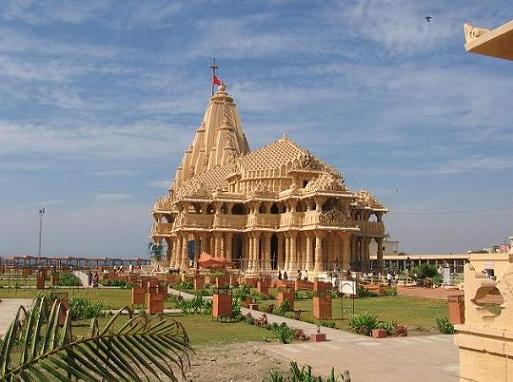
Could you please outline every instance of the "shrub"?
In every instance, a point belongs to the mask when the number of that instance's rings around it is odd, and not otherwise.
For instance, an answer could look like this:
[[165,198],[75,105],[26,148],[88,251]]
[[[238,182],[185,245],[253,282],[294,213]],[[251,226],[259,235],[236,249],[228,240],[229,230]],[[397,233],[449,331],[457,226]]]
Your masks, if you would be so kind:
[[331,320],[321,320],[319,325],[330,328],[335,328],[336,326],[335,321]]
[[393,287],[389,287],[391,288],[385,288],[384,293],[385,296],[397,296],[397,289]]
[[338,382],[351,381],[350,374],[347,370],[343,373],[339,375],[335,374],[334,368],[332,368],[330,374],[326,377],[314,376],[312,373],[312,369],[310,365],[306,365],[300,368],[296,362],[290,362],[290,376],[286,376],[282,373],[278,371],[274,370],[270,370],[268,381],[271,382]]
[[273,314],[281,316],[284,316],[286,312],[290,310],[289,302],[286,299],[282,304],[274,306],[272,312]]
[[244,301],[249,297],[251,293],[251,289],[246,285],[242,285],[232,289],[232,318],[237,319],[241,318],[241,307]]
[[175,305],[178,309],[181,309],[183,313],[190,314],[207,313],[211,313],[212,309],[212,301],[208,299],[204,299],[201,293],[196,293],[193,299],[189,300],[185,300],[177,301]]
[[249,313],[247,313],[244,317],[244,321],[249,324],[252,325],[254,325],[256,321],[255,320],[251,314]]
[[68,272],[67,272],[60,274],[60,278],[58,283],[56,284],[59,286],[80,286],[82,285],[80,280],[77,276],[72,273]]
[[269,324],[268,323],[267,317],[264,313],[262,316],[255,321],[255,325],[261,327],[267,327],[265,326]]
[[436,323],[439,331],[443,334],[453,334],[455,331],[454,325],[451,323],[447,317],[442,317],[444,318],[440,318],[436,319]]
[[433,284],[437,285],[438,286],[442,284],[443,280],[441,275],[439,274],[437,274],[433,276],[432,279]]
[[280,324],[279,325],[275,323],[271,326],[278,340],[283,343],[286,344],[290,343],[294,338],[294,329],[291,328],[284,322]]
[[268,313],[273,313],[273,310],[275,306],[275,304],[270,304],[265,308],[265,312]]
[[122,289],[128,289],[133,287],[131,283],[130,283],[125,280],[106,280],[102,282],[103,287],[104,286],[113,287],[119,287]]
[[103,310],[107,307],[101,302],[92,302],[84,298],[80,297],[76,297],[71,299],[69,306],[70,308],[70,315],[72,320],[88,319],[98,317],[103,315]]
[[294,330],[294,339],[302,341],[307,341],[308,339],[308,338],[302,329],[296,328],[292,330]]
[[378,328],[383,329],[388,333],[386,334],[390,336],[396,334],[396,330],[398,326],[397,322],[393,321],[382,321],[378,323]]
[[363,287],[359,285],[357,287],[357,296],[361,298],[366,297],[375,297],[378,295],[374,293]]
[[349,325],[353,331],[359,334],[366,335],[370,335],[373,329],[377,329],[379,322],[376,316],[371,315],[365,312],[366,313],[358,314],[354,315],[349,322]]
[[302,318],[302,310],[298,309],[293,312],[293,319],[297,320],[301,320]]

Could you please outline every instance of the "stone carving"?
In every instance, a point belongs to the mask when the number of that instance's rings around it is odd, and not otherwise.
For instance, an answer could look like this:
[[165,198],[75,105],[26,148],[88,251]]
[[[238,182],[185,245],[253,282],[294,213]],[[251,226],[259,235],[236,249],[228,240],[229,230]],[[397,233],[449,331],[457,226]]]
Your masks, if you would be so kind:
[[320,223],[328,225],[341,225],[345,223],[346,221],[346,217],[344,213],[344,212],[337,210],[334,208],[333,209],[326,211],[322,212],[320,216]]
[[356,200],[356,203],[362,206],[367,206],[373,208],[380,209],[384,207],[381,204],[371,193],[366,190],[361,190],[359,191],[354,193],[354,196]]
[[330,173],[326,173],[308,182],[305,188],[305,190],[309,191],[314,190],[339,191],[346,191],[346,187],[343,184],[338,177]]
[[473,40],[489,32],[490,32],[490,30],[485,28],[481,28],[475,27],[468,23],[464,23],[464,32],[466,43],[468,43]]
[[301,155],[299,159],[299,163],[296,169],[307,170],[323,170],[323,167],[321,163],[308,151],[307,151]]
[[253,193],[261,193],[267,191],[265,184],[261,181],[259,181],[255,186],[253,190]]

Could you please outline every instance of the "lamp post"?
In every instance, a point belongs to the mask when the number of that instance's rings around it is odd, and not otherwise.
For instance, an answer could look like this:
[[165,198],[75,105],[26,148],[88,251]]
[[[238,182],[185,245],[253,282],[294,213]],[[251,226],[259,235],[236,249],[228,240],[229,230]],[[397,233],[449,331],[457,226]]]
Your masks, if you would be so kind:
[[40,219],[39,236],[38,258],[38,264],[40,264],[41,251],[42,241],[42,230],[43,220],[43,216],[45,213],[45,208],[43,208],[39,210]]

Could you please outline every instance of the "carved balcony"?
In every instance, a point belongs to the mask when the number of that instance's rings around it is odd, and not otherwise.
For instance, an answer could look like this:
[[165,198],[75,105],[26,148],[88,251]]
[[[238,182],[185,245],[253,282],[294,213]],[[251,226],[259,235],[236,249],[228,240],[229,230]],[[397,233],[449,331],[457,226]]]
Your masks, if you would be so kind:
[[358,221],[355,222],[360,229],[361,233],[361,235],[366,236],[379,237],[384,236],[385,232],[385,230],[384,223],[380,222]]
[[247,227],[260,228],[268,228],[275,229],[279,227],[280,223],[280,214],[257,214],[248,216]]
[[153,225],[152,234],[156,236],[163,235],[167,235],[171,234],[173,225],[172,223],[157,223]]
[[220,214],[215,216],[214,223],[215,228],[226,228],[242,230],[246,227],[248,217],[245,215],[230,215],[232,214],[224,215]]

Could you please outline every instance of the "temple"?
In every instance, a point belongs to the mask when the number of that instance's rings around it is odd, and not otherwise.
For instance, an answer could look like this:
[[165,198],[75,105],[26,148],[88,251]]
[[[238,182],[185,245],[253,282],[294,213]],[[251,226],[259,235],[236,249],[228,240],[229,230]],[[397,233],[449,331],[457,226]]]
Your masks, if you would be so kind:
[[247,274],[269,273],[286,270],[292,278],[298,270],[305,271],[313,277],[324,272],[347,270],[370,271],[369,243],[374,239],[377,243],[377,268],[383,267],[383,241],[385,230],[382,216],[389,211],[366,190],[353,192],[348,189],[340,172],[316,157],[285,136],[255,151],[250,150],[234,100],[227,92],[226,86],[222,84],[211,98],[203,119],[177,170],[168,194],[155,202],[152,214],[154,219],[151,236],[153,241],[166,247],[166,266],[183,270],[196,267],[200,254],[205,251],[213,257],[228,260],[233,267]]

